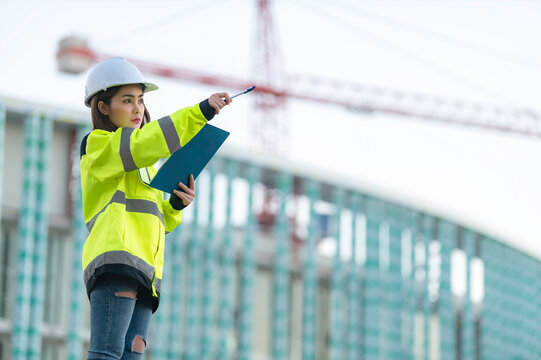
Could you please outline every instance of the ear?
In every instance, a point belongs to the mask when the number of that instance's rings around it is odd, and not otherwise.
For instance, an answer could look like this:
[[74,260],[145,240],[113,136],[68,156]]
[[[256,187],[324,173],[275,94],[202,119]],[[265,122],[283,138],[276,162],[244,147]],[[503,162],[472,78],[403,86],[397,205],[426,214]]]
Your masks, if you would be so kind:
[[109,115],[109,109],[108,105],[103,102],[104,101],[99,101],[98,104],[98,108],[100,112],[104,115]]

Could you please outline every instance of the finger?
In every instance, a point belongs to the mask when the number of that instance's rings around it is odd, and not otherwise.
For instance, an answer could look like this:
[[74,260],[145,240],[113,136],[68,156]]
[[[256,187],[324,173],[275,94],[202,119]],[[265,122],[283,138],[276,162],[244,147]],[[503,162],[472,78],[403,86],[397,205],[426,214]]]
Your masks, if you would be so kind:
[[232,101],[232,100],[227,93],[226,96],[220,98],[221,102],[224,106],[227,105],[229,105]]
[[220,101],[217,101],[213,104],[215,109],[215,110],[219,111],[225,104],[224,105],[223,101],[219,100]]
[[208,98],[208,100],[210,104],[214,104],[218,101],[221,100],[219,97],[214,94],[212,95]]
[[195,181],[193,175],[194,174],[190,174],[190,188],[194,193],[195,195]]
[[189,188],[185,185],[181,183],[180,187],[182,188],[183,192],[184,193],[185,193],[191,196],[195,196],[195,194],[194,190],[193,190]]
[[191,190],[189,189],[185,191],[182,193],[189,195],[187,196],[195,197],[195,193]]
[[222,108],[226,105],[227,105],[226,101],[220,97],[217,97],[215,100],[216,105],[217,105],[221,108]]
[[178,183],[179,188],[185,192],[187,191],[191,191],[186,185],[181,182]]
[[232,100],[227,92],[220,92],[222,93],[217,93],[217,94],[224,103],[225,101],[225,104],[230,104]]
[[175,194],[182,200],[185,205],[189,205],[192,202],[193,198],[189,196],[186,195],[188,194],[178,191],[179,190],[174,190]]
[[187,206],[193,202],[194,198],[186,195],[186,194],[183,195],[185,195],[182,199],[183,203]]
[[181,197],[181,196],[185,196],[186,193],[183,191],[175,189],[175,190],[172,191],[178,196]]

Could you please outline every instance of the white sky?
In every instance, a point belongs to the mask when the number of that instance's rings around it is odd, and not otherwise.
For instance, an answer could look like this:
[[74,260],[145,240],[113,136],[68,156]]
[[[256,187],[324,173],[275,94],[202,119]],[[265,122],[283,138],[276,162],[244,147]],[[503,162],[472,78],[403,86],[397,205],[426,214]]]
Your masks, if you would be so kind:
[[[534,1],[436,1],[277,0],[272,3],[277,37],[282,50],[284,71],[290,74],[304,74],[505,105],[526,106],[541,112],[541,49],[538,45],[541,28],[541,3]],[[290,102],[286,114],[290,135],[289,158],[339,182],[354,183],[367,190],[446,217],[508,242],[540,257],[541,177],[540,169],[541,141],[485,131],[428,123],[409,118],[394,118],[385,114],[365,115],[307,102]],[[0,4],[0,81],[0,95],[85,111],[83,104],[85,73],[77,77],[56,72],[55,54],[59,38],[72,34],[84,36],[97,51],[246,79],[250,79],[255,49],[255,0],[151,1],[99,1],[90,2],[76,1],[5,1]],[[149,80],[160,85],[160,90],[146,95],[146,102],[154,119],[199,101],[220,90],[149,76]],[[232,132],[227,147],[249,147],[248,130],[253,114],[250,106],[253,96],[247,95],[239,98],[212,123]]]

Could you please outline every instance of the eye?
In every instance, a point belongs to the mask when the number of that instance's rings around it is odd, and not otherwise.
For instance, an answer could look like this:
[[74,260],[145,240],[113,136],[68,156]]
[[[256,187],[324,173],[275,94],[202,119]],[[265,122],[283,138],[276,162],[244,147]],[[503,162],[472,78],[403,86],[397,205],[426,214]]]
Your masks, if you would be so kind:
[[144,100],[143,99],[139,99],[139,104],[144,104]]
[[130,99],[126,99],[122,102],[126,103],[130,103],[132,101]]

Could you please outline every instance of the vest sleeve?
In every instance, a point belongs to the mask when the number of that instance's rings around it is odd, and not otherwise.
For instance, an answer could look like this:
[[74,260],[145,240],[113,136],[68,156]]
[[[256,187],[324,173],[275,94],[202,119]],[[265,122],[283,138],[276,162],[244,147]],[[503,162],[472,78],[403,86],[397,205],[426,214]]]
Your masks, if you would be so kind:
[[170,203],[168,199],[164,200],[163,201],[164,223],[166,233],[172,232],[181,222],[182,218],[182,211],[174,209]]
[[190,107],[184,108],[170,115],[144,125],[142,129],[123,127],[111,133],[103,130],[94,130],[87,139],[85,157],[92,175],[103,181],[107,181],[122,176],[124,172],[129,172],[141,168],[151,166],[160,159],[169,156],[192,139],[206,123],[207,119],[201,110],[200,103]]

